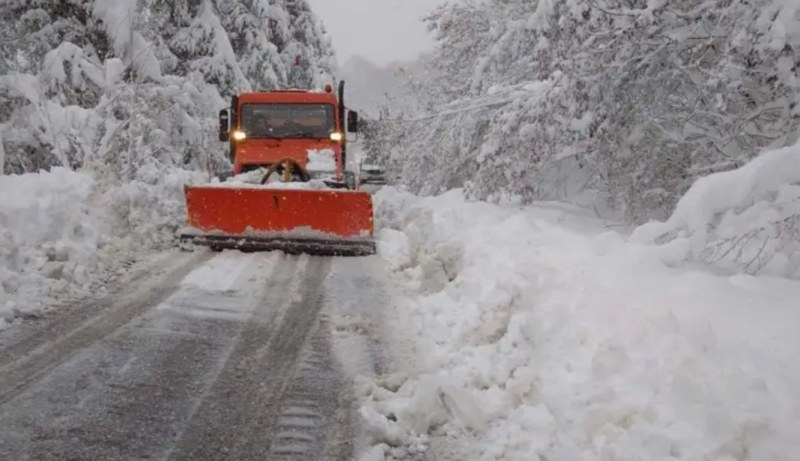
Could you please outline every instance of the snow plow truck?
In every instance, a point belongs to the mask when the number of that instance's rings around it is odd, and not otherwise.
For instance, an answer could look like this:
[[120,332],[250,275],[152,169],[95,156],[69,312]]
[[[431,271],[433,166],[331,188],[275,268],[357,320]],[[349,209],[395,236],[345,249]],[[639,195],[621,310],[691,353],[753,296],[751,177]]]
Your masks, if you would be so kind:
[[302,253],[329,256],[361,256],[375,253],[372,195],[360,190],[353,174],[347,171],[347,133],[358,132],[358,113],[347,109],[344,102],[344,82],[340,82],[337,97],[331,84],[322,90],[286,90],[244,93],[233,97],[231,107],[219,112],[219,141],[229,143],[234,175],[223,182],[184,186],[189,224],[180,233],[181,247],[206,246],[216,250],[266,251],[279,250],[292,254]]

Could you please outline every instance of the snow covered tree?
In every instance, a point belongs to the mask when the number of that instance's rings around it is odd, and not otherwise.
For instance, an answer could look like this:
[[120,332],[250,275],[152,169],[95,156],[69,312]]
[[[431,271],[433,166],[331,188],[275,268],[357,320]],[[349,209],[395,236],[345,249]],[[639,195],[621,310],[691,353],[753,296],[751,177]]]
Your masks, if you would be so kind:
[[525,199],[574,198],[588,192],[636,220],[666,216],[684,191],[701,175],[737,167],[766,148],[787,146],[797,139],[800,47],[800,11],[792,0],[766,0],[744,3],[727,0],[670,2],[599,0],[584,2],[572,0],[485,0],[446,5],[434,11],[428,19],[439,45],[425,60],[426,68],[408,82],[425,103],[427,113],[405,124],[399,135],[413,144],[393,151],[391,163],[406,183],[428,193],[462,185],[478,198],[517,196]]
[[127,178],[146,166],[168,165],[215,168],[228,162],[215,139],[215,115],[228,97],[240,91],[291,86],[311,87],[330,80],[333,70],[333,51],[305,0],[72,0],[30,3],[22,0],[11,0],[0,6],[0,21],[9,38],[0,42],[0,137],[5,145],[5,172],[33,171],[55,165],[78,167],[90,164]]
[[324,30],[305,1],[284,0],[278,3],[283,4],[289,19],[284,46],[279,48],[284,62],[288,69],[287,82],[288,86],[298,88],[314,88],[331,81],[332,71],[335,66],[331,43]]
[[191,69],[203,72],[208,82],[217,85],[223,95],[228,96],[247,89],[269,89],[284,87],[312,88],[329,81],[333,71],[333,54],[331,45],[325,37],[320,25],[305,1],[267,0],[217,0],[193,1],[189,3],[155,0],[154,9],[168,14],[155,15],[161,19],[160,29],[168,31],[165,38],[174,57],[173,61],[179,73]]
[[[8,158],[6,168],[12,171],[22,171],[41,168],[51,164],[70,164],[52,138],[42,133],[42,123],[28,123],[47,115],[44,108],[48,99],[58,99],[58,104],[90,106],[97,103],[101,91],[96,82],[99,51],[104,53],[102,32],[89,28],[86,14],[90,1],[58,2],[40,2],[33,8],[24,0],[4,2],[0,9],[0,20],[8,34],[0,43],[0,89],[0,114]],[[71,65],[63,66],[69,60]]]

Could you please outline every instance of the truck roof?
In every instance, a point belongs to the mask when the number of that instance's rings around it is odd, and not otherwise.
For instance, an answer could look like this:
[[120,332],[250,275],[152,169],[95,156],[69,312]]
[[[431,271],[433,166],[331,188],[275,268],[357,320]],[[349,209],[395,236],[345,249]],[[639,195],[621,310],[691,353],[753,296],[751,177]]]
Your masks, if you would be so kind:
[[289,104],[293,103],[298,104],[338,104],[337,97],[332,93],[307,91],[301,90],[282,90],[280,91],[258,92],[241,93],[239,97],[240,104],[253,103],[282,103]]

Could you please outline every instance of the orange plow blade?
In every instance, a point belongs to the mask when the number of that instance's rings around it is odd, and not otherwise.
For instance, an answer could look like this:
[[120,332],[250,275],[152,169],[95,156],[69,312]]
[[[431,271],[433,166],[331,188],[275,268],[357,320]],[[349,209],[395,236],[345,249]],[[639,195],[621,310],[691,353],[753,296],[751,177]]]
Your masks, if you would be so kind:
[[237,249],[245,251],[259,251],[280,250],[294,254],[301,253],[338,256],[355,256],[375,254],[375,244],[373,240],[373,211],[371,195],[365,192],[329,190],[248,188],[230,188],[207,186],[185,186],[189,226],[181,236],[182,243],[189,242],[218,249]]

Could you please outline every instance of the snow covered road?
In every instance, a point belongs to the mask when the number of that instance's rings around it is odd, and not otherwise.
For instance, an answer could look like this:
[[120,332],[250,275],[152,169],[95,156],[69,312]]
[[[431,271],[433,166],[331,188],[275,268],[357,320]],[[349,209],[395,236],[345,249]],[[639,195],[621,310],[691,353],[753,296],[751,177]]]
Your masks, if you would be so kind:
[[316,459],[344,460],[352,458],[354,434],[352,393],[332,350],[329,305],[326,301],[327,283],[340,283],[331,267],[342,262],[335,259],[287,256],[281,253],[242,254],[237,252],[201,253],[167,253],[139,267],[111,294],[92,303],[52,312],[37,322],[30,322],[0,333],[0,459],[70,459],[305,460]]
[[612,231],[585,210],[562,204],[500,205],[465,200],[462,190],[424,199],[387,186],[376,193],[379,255],[362,258],[291,257],[278,253],[164,253],[139,263],[96,299],[47,311],[37,320],[20,321],[0,333],[0,459],[226,459],[404,461],[622,460],[795,461],[800,450],[796,434],[800,433],[800,369],[797,365],[800,282],[787,278],[714,272],[676,257],[674,245],[644,244]]

